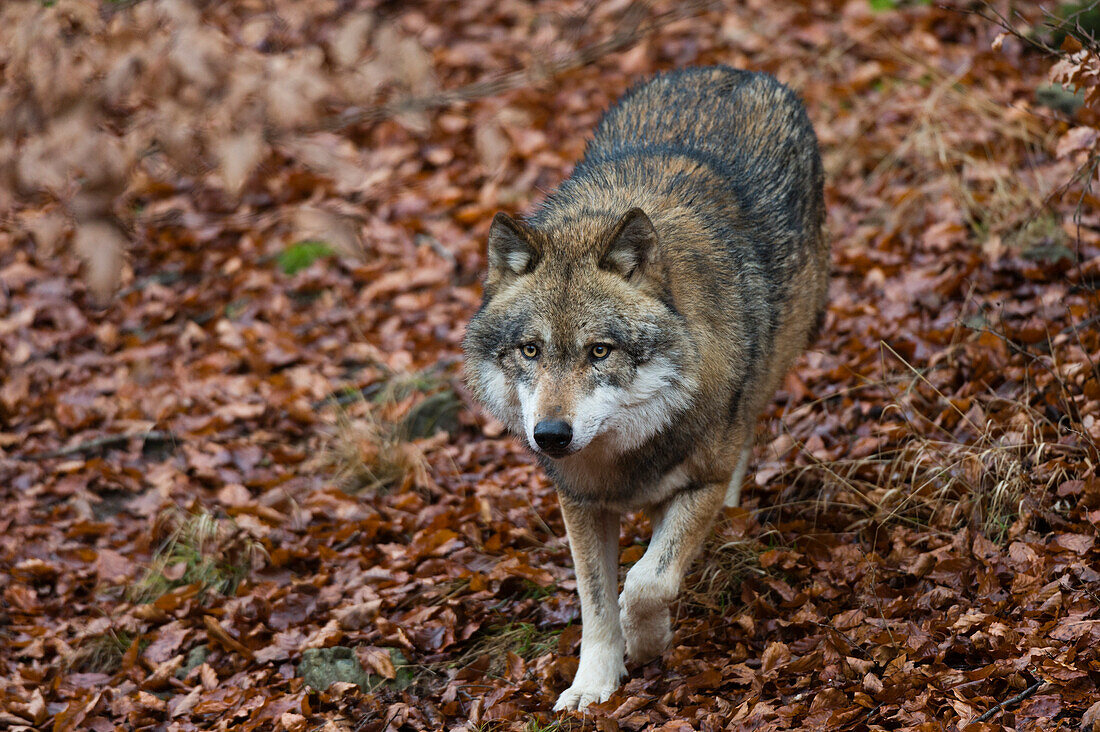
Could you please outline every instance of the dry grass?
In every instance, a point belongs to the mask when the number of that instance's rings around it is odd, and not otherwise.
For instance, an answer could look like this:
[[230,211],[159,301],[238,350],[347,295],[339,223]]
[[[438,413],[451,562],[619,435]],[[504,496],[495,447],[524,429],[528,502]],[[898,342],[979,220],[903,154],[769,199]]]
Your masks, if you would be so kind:
[[[895,45],[888,65],[917,72],[890,82],[896,84],[884,98],[895,113],[909,116],[910,126],[899,138],[887,131],[865,130],[885,154],[874,168],[864,174],[867,191],[905,190],[900,198],[883,197],[882,207],[869,218],[883,221],[883,230],[896,229],[921,237],[925,232],[909,231],[903,222],[927,222],[932,211],[944,240],[980,245],[989,259],[999,259],[1006,248],[1039,259],[1073,256],[1060,220],[1050,212],[1049,202],[1063,190],[1072,170],[1048,165],[1039,171],[1027,161],[1046,159],[1054,146],[1059,127],[1001,101],[969,77],[965,67],[955,76]],[[969,525],[1002,542],[1026,524],[1027,513],[1047,500],[1048,491],[1064,474],[1033,476],[1030,468],[1052,452],[1070,450],[1056,438],[1070,430],[1085,434],[1080,425],[1055,425],[1025,404],[1016,404],[1012,424],[974,424],[919,371],[891,350],[907,369],[899,377],[864,384],[877,401],[886,392],[888,405],[882,416],[883,448],[866,457],[820,460],[791,434],[807,465],[787,468],[776,480],[796,485],[793,503],[814,502],[817,515],[841,521],[849,518],[852,531],[883,524],[900,523],[950,532]],[[834,166],[842,166],[850,150],[831,150]],[[943,424],[961,424],[965,429],[950,431]]]
[[732,531],[728,521],[721,521],[705,543],[694,572],[686,579],[680,601],[683,606],[721,612],[738,604],[738,594],[744,581],[751,576],[763,576],[768,573],[761,566],[760,555],[783,544],[778,531],[769,529],[751,537],[741,536]]
[[156,553],[146,573],[127,592],[127,600],[141,603],[152,602],[166,593],[183,586],[197,584],[200,598],[212,593],[224,595],[232,594],[251,569],[254,560],[265,553],[262,545],[242,530],[229,518],[220,519],[203,509],[188,516],[174,510],[162,514],[158,521],[158,533],[167,530],[167,537]]
[[[849,516],[848,530],[857,531],[880,525],[903,524],[950,533],[970,526],[1000,544],[1026,529],[1030,513],[1044,502],[1051,488],[1068,476],[1060,469],[1038,478],[1031,473],[1030,466],[1043,463],[1052,451],[1076,451],[1051,437],[1074,427],[1054,424],[1025,404],[1015,404],[1016,412],[1007,425],[987,419],[983,424],[976,424],[911,365],[883,344],[912,374],[902,391],[893,394],[882,414],[880,426],[892,444],[864,457],[823,460],[814,457],[797,439],[794,444],[811,463],[787,468],[778,480],[812,491],[817,515]],[[958,439],[942,425],[945,412],[976,436],[971,439]],[[918,386],[931,393],[935,417],[921,411],[921,404],[929,400],[918,394]],[[891,385],[881,380],[866,386],[893,392]]]
[[508,652],[514,653],[525,660],[531,660],[557,649],[560,631],[540,629],[532,623],[522,622],[510,622],[486,627],[479,631],[471,645],[446,663],[448,667],[463,668],[476,662],[484,657],[488,658],[487,673],[494,676],[501,676],[506,668]]
[[397,426],[381,421],[367,408],[357,416],[342,407],[338,409],[335,429],[320,457],[320,468],[332,473],[335,483],[344,491],[374,493],[395,489],[402,490],[412,486],[427,486],[431,483],[426,459],[420,447],[404,438]]
[[[1024,251],[1064,247],[1066,234],[1047,211],[1049,200],[1063,182],[1060,170],[1041,171],[1025,162],[1043,157],[1053,146],[1056,129],[1035,116],[1007,107],[978,84],[965,82],[965,69],[956,77],[896,46],[891,61],[902,69],[919,69],[920,80],[899,79],[899,93],[889,95],[891,105],[903,105],[913,121],[904,136],[866,177],[869,187],[899,177],[909,179],[909,186],[922,193],[891,202],[882,217],[888,221],[923,220],[922,210],[942,210],[942,197],[952,201],[971,237],[995,250],[1003,244]],[[919,91],[906,86],[920,84]]]
[[994,541],[1001,542],[1008,538],[1011,528],[1020,514],[1022,500],[1029,488],[1025,463],[1030,446],[1018,444],[967,444],[938,441],[914,434],[901,447],[864,458],[814,463],[802,468],[792,468],[789,475],[796,482],[808,481],[818,485],[818,513],[838,509],[855,516],[847,529],[855,531],[878,525],[901,524],[951,531],[970,525],[981,531]]
[[[1045,181],[1024,166],[1013,165],[1005,149],[1023,152],[1036,157],[1046,146],[1035,118],[1024,118],[1008,121],[1004,109],[975,88],[959,88],[950,78],[940,78],[935,89],[936,105],[924,108],[911,137],[915,155],[924,161],[930,173],[928,179],[939,177],[943,187],[959,208],[970,231],[982,242],[1001,236],[1005,244],[1027,250],[1043,236],[1056,236],[1063,242],[1065,235],[1057,225],[1050,227],[1051,216],[1043,214],[1047,197],[1055,188],[1053,181]],[[979,147],[962,144],[955,129],[958,119],[972,120],[983,129],[994,131],[993,142]]]
[[113,674],[120,669],[123,657],[134,641],[134,637],[130,633],[110,629],[102,633],[86,637],[80,640],[72,652],[65,660],[65,666],[74,672]]
[[371,391],[371,400],[374,404],[384,407],[401,403],[418,393],[423,394],[431,393],[441,388],[444,384],[435,374],[427,372],[399,373],[390,372],[386,379]]
[[457,414],[461,408],[461,402],[447,380],[432,371],[407,374],[392,373],[382,382],[332,402],[336,410],[335,422],[326,445],[317,462],[317,468],[333,475],[335,483],[345,491],[375,493],[389,490],[430,489],[433,485],[424,451],[445,434],[458,430]]

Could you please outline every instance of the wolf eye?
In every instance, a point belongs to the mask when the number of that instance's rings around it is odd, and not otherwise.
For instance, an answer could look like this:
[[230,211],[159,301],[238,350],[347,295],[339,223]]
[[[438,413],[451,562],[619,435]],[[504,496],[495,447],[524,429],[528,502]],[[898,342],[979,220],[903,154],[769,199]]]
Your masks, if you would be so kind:
[[539,350],[538,346],[532,343],[521,345],[521,352],[525,358],[532,360],[536,358],[539,354]]
[[593,360],[603,360],[607,358],[611,351],[611,347],[605,344],[595,344],[589,350],[589,354]]

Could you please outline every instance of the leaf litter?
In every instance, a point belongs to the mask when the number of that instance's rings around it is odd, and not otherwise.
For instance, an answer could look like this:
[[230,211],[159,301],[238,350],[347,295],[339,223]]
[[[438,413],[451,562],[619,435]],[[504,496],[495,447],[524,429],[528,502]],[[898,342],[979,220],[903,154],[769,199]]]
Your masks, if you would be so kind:
[[[1097,212],[1095,54],[1071,32],[1058,61],[1025,42],[1043,35],[1042,17],[1010,18],[1021,38],[976,15],[922,3],[518,3],[207,3],[58,1],[5,4],[0,39],[0,276],[0,721],[13,728],[94,729],[681,729],[1095,729],[1099,671],[1100,433],[1100,216]],[[580,616],[564,528],[551,486],[524,450],[472,408],[457,367],[463,325],[477,307],[485,232],[496,210],[525,211],[569,173],[601,111],[634,81],[664,68],[721,62],[772,72],[803,95],[823,145],[834,275],[824,334],[785,382],[760,432],[743,508],[727,510],[676,607],[676,638],[661,660],[636,669],[609,702],[560,719],[547,711],[576,670]],[[298,669],[328,649],[370,681],[310,687]],[[623,523],[623,569],[639,557],[650,528],[643,516]],[[1087,90],[1073,106],[1044,107],[1039,92],[1052,83]]]

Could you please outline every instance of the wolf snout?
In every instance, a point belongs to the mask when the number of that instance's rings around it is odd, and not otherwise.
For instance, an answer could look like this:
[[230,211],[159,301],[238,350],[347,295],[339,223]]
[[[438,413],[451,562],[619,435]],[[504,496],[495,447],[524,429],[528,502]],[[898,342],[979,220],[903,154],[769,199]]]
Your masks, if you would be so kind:
[[539,448],[549,453],[562,453],[567,449],[572,440],[573,432],[571,425],[566,421],[559,419],[543,419],[537,423],[534,429],[534,438]]

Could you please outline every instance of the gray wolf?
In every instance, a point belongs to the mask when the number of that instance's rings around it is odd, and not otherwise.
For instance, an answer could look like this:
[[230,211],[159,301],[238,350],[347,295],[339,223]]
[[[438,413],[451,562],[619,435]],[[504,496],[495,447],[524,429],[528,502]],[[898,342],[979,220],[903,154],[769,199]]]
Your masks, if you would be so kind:
[[[574,173],[525,221],[498,213],[490,227],[483,303],[468,327],[464,342],[466,375],[472,391],[491,413],[523,439],[556,484],[575,567],[581,604],[582,637],[579,667],[572,685],[561,694],[554,709],[577,709],[609,698],[625,675],[624,654],[641,663],[658,657],[672,638],[669,607],[723,504],[736,506],[750,455],[755,422],[792,364],[820,327],[828,289],[828,247],[823,234],[823,173],[815,134],[797,95],[768,75],[714,66],[665,73],[635,87],[605,114]],[[635,509],[645,509],[654,525],[651,542],[618,591],[620,516]]]

